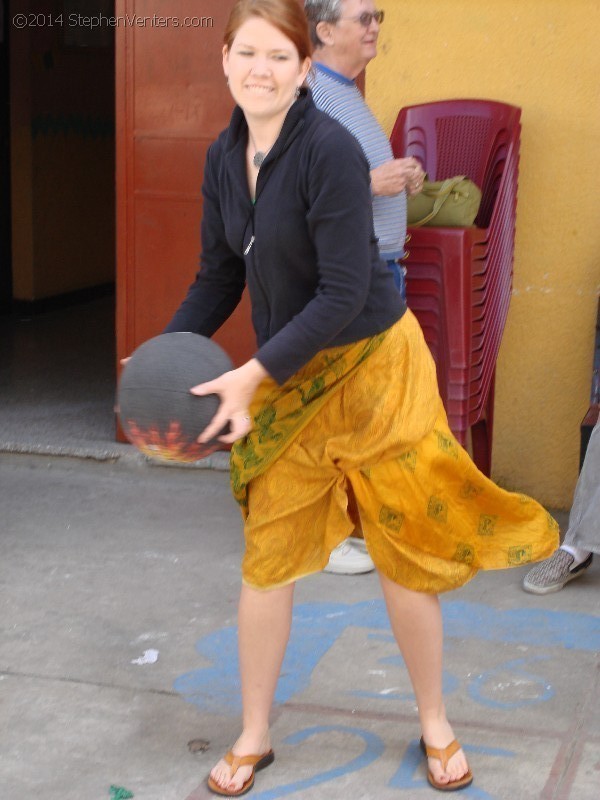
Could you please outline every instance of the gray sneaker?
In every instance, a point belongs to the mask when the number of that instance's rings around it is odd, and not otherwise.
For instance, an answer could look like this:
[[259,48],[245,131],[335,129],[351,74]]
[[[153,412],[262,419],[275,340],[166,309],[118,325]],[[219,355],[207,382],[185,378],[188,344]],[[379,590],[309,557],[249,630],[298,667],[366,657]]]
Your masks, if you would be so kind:
[[593,554],[591,553],[583,562],[572,568],[574,558],[568,551],[558,548],[552,556],[538,564],[528,572],[523,581],[523,587],[525,591],[536,594],[541,595],[559,591],[570,581],[582,575],[592,562]]

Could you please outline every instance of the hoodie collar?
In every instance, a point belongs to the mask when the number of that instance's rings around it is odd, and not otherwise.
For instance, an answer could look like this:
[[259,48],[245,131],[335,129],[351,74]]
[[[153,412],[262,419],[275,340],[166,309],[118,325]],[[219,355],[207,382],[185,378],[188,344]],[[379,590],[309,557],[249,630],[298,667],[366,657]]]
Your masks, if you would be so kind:
[[[304,127],[306,112],[315,107],[310,90],[302,86],[298,99],[294,101],[287,113],[279,135],[260,168],[256,188],[256,202],[277,158],[288,149]],[[248,139],[248,126],[242,109],[237,105],[233,111],[225,141],[225,163],[230,174],[234,174],[241,187],[247,194],[248,190],[245,167],[245,150]]]
[[[278,137],[265,159],[264,165],[274,159],[288,148],[299,133],[304,124],[304,117],[307,110],[314,105],[310,89],[302,86],[298,99],[294,101],[287,113]],[[241,145],[247,145],[248,126],[242,109],[237,104],[232,113],[226,139],[225,148],[226,152],[232,151]]]

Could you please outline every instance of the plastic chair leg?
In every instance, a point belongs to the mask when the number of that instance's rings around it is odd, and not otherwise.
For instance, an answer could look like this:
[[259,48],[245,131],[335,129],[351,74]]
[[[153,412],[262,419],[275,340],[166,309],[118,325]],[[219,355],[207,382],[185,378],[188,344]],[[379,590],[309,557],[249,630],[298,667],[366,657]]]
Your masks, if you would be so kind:
[[491,476],[492,441],[493,437],[493,418],[495,386],[495,368],[494,370],[483,416],[471,428],[471,439],[474,463],[482,473],[488,477]]

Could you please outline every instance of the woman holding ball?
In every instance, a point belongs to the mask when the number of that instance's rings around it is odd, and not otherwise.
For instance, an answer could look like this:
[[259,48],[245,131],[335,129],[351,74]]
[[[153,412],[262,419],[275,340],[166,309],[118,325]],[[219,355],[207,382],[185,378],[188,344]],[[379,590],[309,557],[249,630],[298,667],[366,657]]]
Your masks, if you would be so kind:
[[324,569],[331,551],[354,530],[348,509],[356,504],[369,553],[376,564],[392,627],[414,686],[430,784],[444,790],[463,788],[473,781],[467,762],[447,719],[442,694],[442,619],[437,594],[464,584],[480,569],[509,567],[521,552],[533,561],[548,557],[557,545],[557,525],[534,500],[501,490],[479,472],[449,430],[437,387],[435,366],[418,324],[394,287],[393,276],[379,256],[373,229],[368,163],[355,139],[341,125],[316,109],[304,82],[311,65],[309,28],[298,0],[237,0],[224,35],[223,68],[236,105],[229,126],[208,151],[204,173],[201,269],[166,331],[194,331],[210,337],[234,311],[247,285],[258,347],[253,359],[215,380],[192,389],[197,394],[218,393],[222,404],[200,439],[207,441],[229,422],[231,432],[220,439],[232,444],[231,485],[244,519],[245,547],[239,617],[239,644],[243,711],[242,734],[209,774],[209,788],[218,795],[239,796],[252,788],[255,772],[273,762],[269,715],[290,631],[295,580]]

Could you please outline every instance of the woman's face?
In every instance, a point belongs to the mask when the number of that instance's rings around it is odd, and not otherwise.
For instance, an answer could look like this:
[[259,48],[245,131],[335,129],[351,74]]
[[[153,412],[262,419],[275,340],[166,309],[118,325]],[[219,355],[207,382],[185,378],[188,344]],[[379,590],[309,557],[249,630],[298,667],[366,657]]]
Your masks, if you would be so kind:
[[230,48],[223,47],[223,66],[233,98],[247,116],[264,119],[284,115],[294,99],[296,91],[302,84],[310,67],[310,59],[301,62],[295,44],[275,27],[259,17],[250,17],[238,30]]

